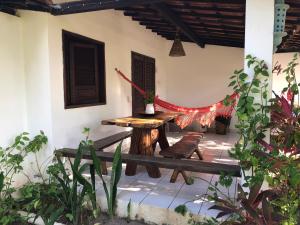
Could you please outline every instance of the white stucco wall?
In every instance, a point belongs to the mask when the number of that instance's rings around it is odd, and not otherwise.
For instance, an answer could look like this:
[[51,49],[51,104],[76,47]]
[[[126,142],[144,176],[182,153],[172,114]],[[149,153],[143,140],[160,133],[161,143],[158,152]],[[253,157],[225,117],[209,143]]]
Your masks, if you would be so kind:
[[48,30],[47,26],[48,20],[48,16],[43,13],[34,13],[27,11],[21,14],[23,34],[22,32],[23,39],[24,59],[24,69],[26,88],[27,116],[28,126],[27,128],[30,133],[35,134],[42,130],[46,133],[51,143],[52,139],[52,118],[51,105],[50,90],[51,88],[50,83],[49,58],[48,35]]
[[[156,59],[156,72],[157,92],[164,96],[166,93],[166,73],[164,65],[164,50],[165,40],[155,35],[127,17],[124,17],[122,13],[114,10],[105,11],[65,16],[59,17],[49,16],[49,54],[51,86],[52,111],[54,143],[55,147],[59,148],[65,146],[75,147],[82,136],[81,132],[84,127],[90,127],[92,131],[91,136],[94,139],[106,136],[114,132],[118,129],[123,129],[113,126],[104,126],[100,124],[101,120],[111,118],[122,116],[127,116],[131,114],[131,86],[119,77],[114,70],[116,67],[123,71],[126,75],[131,76],[131,51],[133,51],[150,56]],[[105,43],[106,73],[106,87],[107,105],[70,109],[64,109],[63,74],[62,29],[73,32],[101,41]]]
[[241,69],[243,66],[243,49],[209,45],[206,45],[204,49],[197,46],[196,44],[184,43],[184,48],[187,55],[186,57],[168,57],[167,60],[168,71],[167,96],[168,100],[177,103],[175,104],[185,105],[189,107],[206,106],[221,100],[228,94],[233,94],[232,88],[228,87],[229,82],[229,78],[233,73],[235,69]]
[[0,146],[4,147],[10,144],[15,135],[23,132],[26,128],[26,119],[25,92],[25,85],[23,69],[23,56],[22,33],[21,19],[20,18],[5,14],[0,12],[0,104]]
[[[229,81],[229,77],[233,74],[234,70],[243,68],[244,58],[244,50],[239,48],[223,47],[222,46],[206,45],[204,49],[197,46],[196,44],[184,43],[184,48],[187,55],[186,57],[168,57],[166,62],[168,66],[167,99],[175,104],[190,107],[196,107],[207,106],[222,100],[225,96],[233,93],[232,87],[228,87]],[[234,130],[236,118],[234,117],[230,127]],[[172,43],[168,43],[170,49]]]

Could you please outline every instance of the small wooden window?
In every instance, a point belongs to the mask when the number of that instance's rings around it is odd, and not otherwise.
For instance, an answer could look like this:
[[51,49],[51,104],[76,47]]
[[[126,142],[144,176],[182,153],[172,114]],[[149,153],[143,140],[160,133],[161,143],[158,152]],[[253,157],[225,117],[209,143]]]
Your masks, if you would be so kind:
[[64,81],[65,103],[65,108],[70,108],[90,106],[106,104],[105,70],[105,53],[104,51],[105,47],[104,43],[80,35],[64,31],[63,32],[63,45],[64,67]]

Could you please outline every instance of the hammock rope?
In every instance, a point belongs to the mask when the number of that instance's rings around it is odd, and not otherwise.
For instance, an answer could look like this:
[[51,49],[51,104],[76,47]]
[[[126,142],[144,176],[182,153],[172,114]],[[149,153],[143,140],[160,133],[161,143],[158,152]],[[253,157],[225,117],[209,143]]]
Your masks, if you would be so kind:
[[[193,108],[179,106],[163,100],[156,96],[154,100],[155,108],[158,111],[179,112],[183,115],[178,116],[175,122],[182,129],[190,125],[193,121],[197,121],[199,123],[203,126],[210,126],[215,119],[216,116],[231,117],[236,101],[237,96],[236,92],[229,97],[229,101],[233,101],[234,104],[232,104],[229,106],[224,105],[223,100],[209,106]],[[136,84],[133,82],[119,70],[116,68],[115,70],[122,78],[128,82],[144,97],[146,97],[146,92]]]

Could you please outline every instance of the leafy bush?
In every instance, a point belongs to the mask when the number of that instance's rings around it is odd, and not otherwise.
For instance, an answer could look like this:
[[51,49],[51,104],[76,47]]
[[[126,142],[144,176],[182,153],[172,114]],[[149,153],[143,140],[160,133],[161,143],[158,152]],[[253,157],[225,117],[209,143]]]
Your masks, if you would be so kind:
[[88,138],[88,134],[85,141],[81,141],[78,148],[74,161],[68,160],[72,171],[68,171],[59,155],[56,155],[57,163],[48,167],[48,172],[50,176],[54,177],[59,189],[59,193],[55,196],[57,201],[63,208],[64,217],[72,224],[75,225],[88,224],[90,219],[89,212],[88,204],[90,200],[92,205],[93,215],[95,217],[98,215],[96,203],[96,198],[95,191],[90,183],[83,175],[89,166],[87,163],[81,164],[83,151],[88,151],[92,146],[92,142]]
[[101,160],[97,157],[95,149],[93,148],[90,149],[93,160],[93,163],[95,167],[95,169],[102,182],[106,196],[109,216],[112,218],[114,216],[116,207],[117,186],[119,181],[120,181],[122,171],[122,167],[121,150],[122,142],[121,142],[116,149],[114,156],[110,181],[109,190],[102,174]]
[[25,132],[16,137],[13,144],[9,147],[5,148],[0,147],[0,224],[6,225],[11,224],[17,224],[24,223],[26,219],[21,216],[18,212],[19,206],[13,196],[16,191],[14,184],[14,177],[23,171],[22,164],[26,158],[30,153],[36,153],[48,142],[47,138],[42,131],[36,136],[32,139],[29,138],[29,134]]
[[[238,187],[238,204],[234,204],[226,199],[219,196],[216,191],[211,198],[217,203],[210,209],[215,209],[220,211],[217,217],[229,216],[223,224],[247,224],[252,225],[287,224],[291,225],[298,224],[299,219],[300,195],[300,169],[299,165],[300,129],[300,110],[294,103],[295,97],[299,92],[295,74],[295,68],[297,65],[297,54],[289,64],[287,68],[282,72],[286,74],[287,87],[283,89],[281,97],[275,93],[275,97],[269,101],[268,92],[268,69],[264,62],[252,56],[247,56],[248,66],[254,69],[254,76],[252,80],[249,77],[243,70],[237,71],[231,78],[230,86],[239,94],[239,100],[236,108],[237,116],[239,121],[236,127],[239,129],[241,135],[239,140],[235,145],[231,152],[231,156],[239,160],[244,177],[244,184]],[[267,142],[268,138],[266,136],[269,129],[272,133],[270,143]],[[266,180],[270,187],[262,189],[262,184]],[[287,98],[283,97],[286,93]],[[271,121],[269,116],[271,112]]]
[[[209,209],[220,210],[216,218],[222,218],[225,220],[220,222],[213,218],[202,222],[191,219],[191,224],[254,225],[273,225],[277,224],[288,225],[295,225],[300,223],[300,134],[299,84],[297,84],[295,70],[298,58],[296,54],[293,59],[283,71],[278,64],[273,70],[273,72],[284,72],[287,84],[280,94],[274,93],[275,97],[271,99],[268,92],[269,76],[268,68],[265,62],[251,56],[247,56],[248,64],[248,68],[253,68],[254,74],[252,78],[242,70],[235,71],[229,84],[239,96],[238,103],[235,108],[238,119],[237,127],[241,136],[230,153],[232,157],[239,160],[241,166],[244,179],[244,184],[238,186],[238,197],[232,199],[229,195],[222,192],[218,186],[230,187],[232,180],[230,176],[222,174],[219,181],[209,187],[213,194],[208,196],[208,199],[216,203]],[[228,104],[233,104],[233,101],[228,101],[229,97],[228,95],[223,103]],[[296,96],[299,99],[295,105]],[[265,182],[269,185],[263,188]],[[266,135],[269,131],[271,131],[271,135]]]

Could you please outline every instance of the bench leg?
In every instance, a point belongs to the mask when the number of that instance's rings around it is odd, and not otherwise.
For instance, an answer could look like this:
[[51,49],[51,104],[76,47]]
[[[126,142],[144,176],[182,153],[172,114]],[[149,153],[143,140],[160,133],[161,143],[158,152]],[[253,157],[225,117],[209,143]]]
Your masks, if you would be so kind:
[[173,172],[172,177],[171,175],[170,183],[175,183],[177,179],[180,172],[179,170],[175,169]]
[[198,149],[195,151],[200,160],[203,160],[203,157],[199,149]]
[[172,177],[171,175],[170,183],[175,183],[177,179],[179,174],[181,173],[184,179],[186,184],[189,185],[193,184],[191,182],[191,180],[187,175],[185,171],[181,171],[176,169],[173,171]]
[[185,171],[180,171],[184,179],[186,184],[189,185],[191,184],[190,181],[189,177],[187,176]]
[[106,161],[101,161],[101,166],[102,174],[104,175],[108,175],[107,166]]

